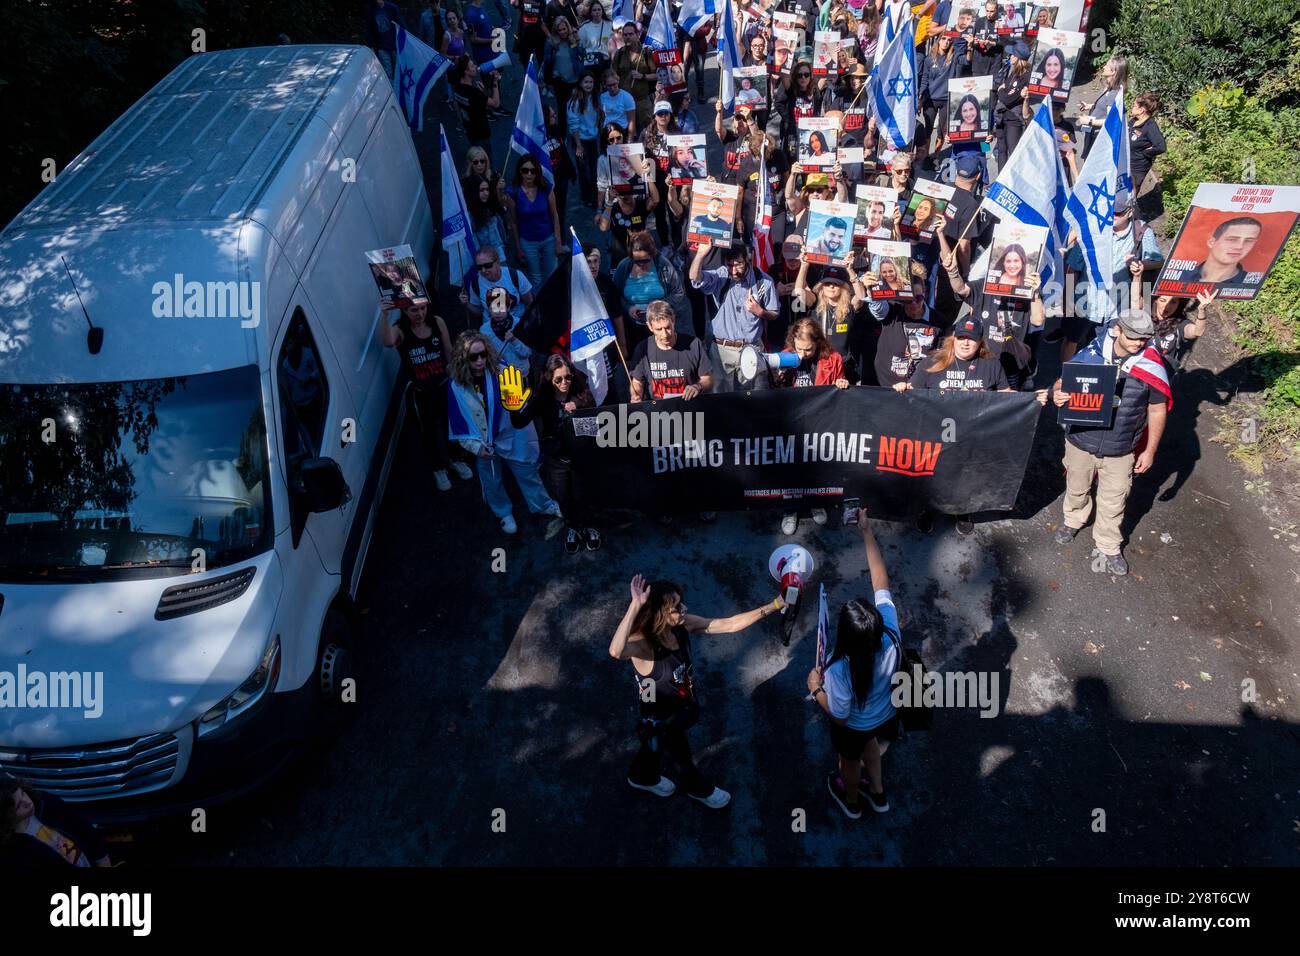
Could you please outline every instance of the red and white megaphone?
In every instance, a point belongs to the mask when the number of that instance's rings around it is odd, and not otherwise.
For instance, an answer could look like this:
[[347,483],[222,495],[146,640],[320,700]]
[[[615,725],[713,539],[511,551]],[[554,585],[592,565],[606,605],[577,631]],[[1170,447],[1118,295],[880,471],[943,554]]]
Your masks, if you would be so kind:
[[792,616],[797,609],[804,586],[816,566],[811,554],[799,544],[787,544],[779,547],[769,557],[769,571],[780,584],[781,596],[788,606],[788,614]]

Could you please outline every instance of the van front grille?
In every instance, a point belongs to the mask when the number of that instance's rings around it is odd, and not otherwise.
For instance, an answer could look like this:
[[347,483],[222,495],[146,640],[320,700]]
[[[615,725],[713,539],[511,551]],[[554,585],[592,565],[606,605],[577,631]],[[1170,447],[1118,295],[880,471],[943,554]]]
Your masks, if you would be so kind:
[[155,620],[166,620],[206,610],[234,600],[241,596],[251,583],[256,571],[255,567],[247,567],[238,571],[198,583],[177,585],[168,588],[163,592],[155,612]]
[[158,734],[120,742],[50,750],[7,750],[0,754],[0,772],[28,782],[35,788],[69,801],[82,801],[130,796],[163,788],[172,780],[180,755],[180,746],[176,735]]

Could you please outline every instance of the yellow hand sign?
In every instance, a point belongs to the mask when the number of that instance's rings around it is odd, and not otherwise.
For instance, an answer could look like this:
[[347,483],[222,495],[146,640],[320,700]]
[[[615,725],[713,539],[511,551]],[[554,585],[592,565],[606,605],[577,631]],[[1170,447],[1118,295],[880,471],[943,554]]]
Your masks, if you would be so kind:
[[520,370],[510,365],[505,365],[499,373],[499,389],[501,404],[508,411],[518,411],[524,407],[531,394],[531,389],[523,387],[522,376]]

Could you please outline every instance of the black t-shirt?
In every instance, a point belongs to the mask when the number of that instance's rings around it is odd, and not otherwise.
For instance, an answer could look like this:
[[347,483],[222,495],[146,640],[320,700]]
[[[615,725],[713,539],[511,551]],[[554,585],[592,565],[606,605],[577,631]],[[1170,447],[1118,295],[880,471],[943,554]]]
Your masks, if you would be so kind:
[[832,348],[847,360],[852,352],[851,343],[856,341],[857,326],[863,305],[857,309],[849,308],[843,319],[837,319],[834,310],[830,309],[815,308],[807,314],[811,318],[819,323]]
[[1171,370],[1177,370],[1179,366],[1181,353],[1186,340],[1186,332],[1195,325],[1195,318],[1185,318],[1176,321],[1168,328],[1161,330],[1157,330],[1150,343],[1155,347]]
[[402,361],[416,389],[424,394],[445,386],[448,379],[447,358],[444,354],[441,336],[435,326],[430,337],[426,339],[417,338],[412,330],[408,319],[403,314],[395,324],[402,332],[402,340],[399,350]]
[[948,367],[940,371],[930,371],[931,361],[921,361],[910,381],[915,389],[994,391],[1009,388],[1009,382],[999,360],[993,357],[983,358],[978,356],[968,361],[954,360]]
[[990,295],[977,291],[971,298],[972,313],[985,327],[987,346],[996,357],[1008,350],[1007,340],[1012,338],[1023,344],[1030,329],[1030,303],[1026,300]]
[[625,213],[621,202],[616,202],[610,214],[610,230],[613,240],[620,246],[626,248],[630,232],[639,232],[645,230],[648,218],[647,203],[644,198],[639,197],[634,201],[631,213]]
[[679,333],[673,347],[668,350],[661,350],[653,337],[638,345],[633,357],[632,377],[642,382],[644,399],[658,399],[680,396],[688,385],[698,384],[701,376],[712,374],[711,362],[699,339]]
[[882,386],[891,386],[899,382],[909,381],[920,362],[924,360],[937,344],[939,329],[928,316],[928,321],[914,321],[907,317],[901,306],[892,306],[885,321],[881,325],[881,333],[876,352],[875,367],[878,382]]
[[815,357],[801,361],[795,370],[794,378],[792,383],[793,387],[810,387],[815,384],[817,367],[817,361]]
[[464,127],[467,138],[472,142],[490,138],[491,132],[489,119],[488,96],[475,84],[458,84],[456,91],[457,99],[463,111]]

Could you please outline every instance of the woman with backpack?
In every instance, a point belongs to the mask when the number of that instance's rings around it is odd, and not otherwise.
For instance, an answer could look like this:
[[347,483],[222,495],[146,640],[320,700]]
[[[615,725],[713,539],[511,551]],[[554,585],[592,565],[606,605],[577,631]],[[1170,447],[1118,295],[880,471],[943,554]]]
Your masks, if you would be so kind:
[[[826,782],[834,801],[850,819],[861,817],[859,790],[864,768],[867,779],[866,798],[873,811],[883,814],[890,809],[883,782],[882,758],[890,743],[898,738],[899,719],[891,698],[893,677],[903,657],[897,612],[890,593],[888,574],[865,508],[857,509],[856,524],[862,533],[874,599],[853,599],[840,609],[833,652],[825,664],[808,672],[807,690],[830,719],[830,737],[838,758],[838,771],[831,771]],[[855,517],[849,512],[846,521]]]

